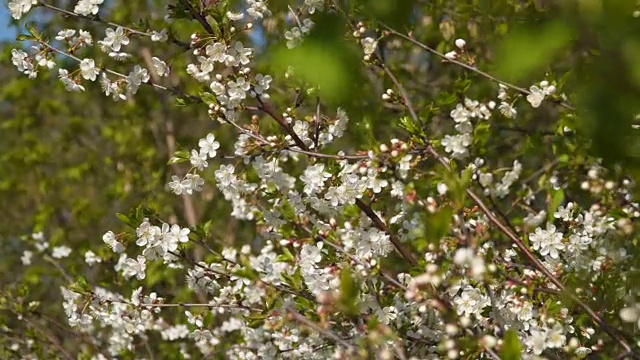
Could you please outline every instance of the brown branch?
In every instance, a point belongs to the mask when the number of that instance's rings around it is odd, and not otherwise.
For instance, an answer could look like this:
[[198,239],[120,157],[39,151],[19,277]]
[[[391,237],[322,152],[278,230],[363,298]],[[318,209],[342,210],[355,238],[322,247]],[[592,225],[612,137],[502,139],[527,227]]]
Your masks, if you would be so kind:
[[[466,193],[487,217],[492,224],[502,233],[508,237],[525,255],[525,257],[557,287],[564,292],[584,310],[594,322],[621,345],[626,350],[633,353],[635,358],[640,359],[639,355],[633,351],[627,340],[623,337],[620,331],[612,328],[587,304],[583,301],[575,294],[565,287],[559,279],[549,271],[525,245],[518,236],[498,219],[493,214],[481,198],[470,189],[466,189]],[[382,64],[383,68],[394,84],[398,89],[408,110],[414,121],[418,122],[419,119],[414,109],[410,99],[406,91],[402,85],[386,66]],[[447,160],[440,155],[425,138],[426,146],[425,151],[443,165],[447,171],[453,172]],[[408,39],[412,39],[401,34],[399,34]]]
[[[575,294],[564,286],[564,284],[544,266],[515,233],[496,218],[479,196],[474,193],[471,189],[467,189],[466,193],[481,210],[489,220],[497,229],[511,240],[534,266],[539,271],[560,290],[565,293],[585,311],[594,322],[610,336],[614,339],[627,351],[633,353],[635,358],[640,358],[632,349],[632,348],[621,335],[618,330],[612,328],[587,304],[583,301]],[[452,171],[447,161],[429,144],[425,150],[442,164],[448,171]]]
[[208,34],[213,35],[214,35],[214,31],[213,29],[204,16],[193,7],[189,1],[190,0],[180,0],[180,4],[181,2],[187,9],[194,19],[198,21],[207,32]]
[[[93,15],[87,16],[79,14],[42,2],[39,2],[38,6],[41,6],[60,13],[67,17],[74,17],[91,21],[115,27],[120,27],[129,32],[133,34],[150,37],[152,36],[152,34],[136,30],[132,28],[115,23],[101,18],[97,15]],[[170,41],[183,48],[187,50],[191,48],[190,44],[171,37]]]
[[[356,199],[356,204],[370,219],[379,230],[388,234],[392,243],[398,252],[411,266],[415,266],[418,264],[417,260],[413,255],[387,227],[377,214],[373,211],[371,207],[363,202],[359,199]],[[292,138],[298,147],[299,147],[304,151],[309,151],[308,147],[297,135],[281,115],[276,112],[270,104],[265,103],[259,98],[258,98],[260,105],[259,109],[267,114],[275,120]]]
[[129,301],[124,301],[105,299],[98,299],[107,303],[116,304],[123,304],[132,306],[138,308],[146,308],[144,307],[153,308],[167,308],[186,307],[184,308],[193,307],[220,308],[247,310],[259,312],[263,311],[262,309],[252,308],[241,305],[221,304],[197,303],[145,303],[135,304]]
[[[323,236],[318,234],[315,238],[316,241],[320,241],[328,245],[338,251],[342,253],[352,261],[358,264],[367,270],[371,270],[371,266],[367,263],[363,262],[356,257],[346,251],[345,249],[329,240],[326,236]],[[380,271],[378,275],[384,280],[393,285],[403,290],[404,291],[408,291],[409,289],[394,278],[385,273]],[[309,235],[313,235],[312,231],[306,226],[302,226],[302,229],[308,233]]]
[[[293,146],[286,146],[280,150],[286,150],[306,155],[311,157],[322,158],[326,158],[340,160],[362,160],[370,157],[367,155],[344,155],[328,154],[311,151],[304,150],[297,148]],[[261,143],[265,145],[269,145],[272,143],[259,134],[253,132],[240,126],[236,123],[224,117],[224,121],[230,124],[236,128],[241,134],[245,134],[255,139]],[[247,107],[248,110],[260,110],[262,109],[256,108]]]
[[[206,272],[230,278],[234,276],[239,277],[244,277],[236,274],[228,274],[223,272],[217,271],[192,260],[183,254],[173,251],[169,251],[169,253],[177,257],[184,259],[192,265],[200,268]],[[275,289],[292,295],[304,298],[312,302],[316,300],[314,296],[301,292],[299,292],[277,285],[267,282],[260,282]]]
[[359,199],[356,199],[356,204],[370,219],[379,230],[388,234],[391,241],[396,249],[404,259],[408,261],[411,266],[418,266],[418,261],[414,256],[400,241],[395,234],[390,231],[389,230],[384,222],[378,216],[369,205],[366,204]]
[[267,114],[275,120],[292,138],[294,142],[301,150],[308,151],[309,149],[308,147],[293,130],[292,128],[280,114],[275,110],[271,104],[263,102],[261,98],[257,97],[260,105],[259,109]]

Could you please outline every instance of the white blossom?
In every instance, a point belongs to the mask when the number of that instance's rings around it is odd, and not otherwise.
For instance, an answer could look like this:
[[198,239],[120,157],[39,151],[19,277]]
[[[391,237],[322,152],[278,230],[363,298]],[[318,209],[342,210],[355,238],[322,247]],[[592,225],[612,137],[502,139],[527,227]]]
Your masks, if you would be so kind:
[[155,42],[164,42],[168,40],[168,29],[165,28],[159,32],[157,31],[152,31],[151,40]]
[[553,259],[558,259],[561,250],[564,250],[565,246],[563,242],[563,234],[559,232],[556,232],[556,227],[548,222],[546,230],[544,230],[538,227],[535,231],[535,233],[529,235],[529,241],[532,243],[533,249],[539,252],[543,256],[549,255]]
[[99,12],[99,7],[98,5],[102,4],[104,0],[79,0],[77,4],[74,9],[74,13],[79,14],[85,16],[91,15],[95,15]]
[[105,39],[99,42],[103,47],[103,51],[105,47],[113,50],[114,51],[119,52],[122,46],[128,45],[130,41],[123,28],[119,26],[114,30],[111,28],[107,28],[105,31],[107,35]]
[[51,256],[56,259],[59,259],[68,257],[72,251],[72,249],[66,246],[57,246],[52,249],[52,254]]
[[9,10],[11,14],[14,19],[18,20],[28,12],[29,12],[33,5],[37,5],[37,0],[10,0],[7,5]]
[[80,68],[81,72],[83,78],[87,80],[95,81],[97,77],[100,72],[96,67],[95,65],[95,61],[92,59],[83,59],[80,64]]

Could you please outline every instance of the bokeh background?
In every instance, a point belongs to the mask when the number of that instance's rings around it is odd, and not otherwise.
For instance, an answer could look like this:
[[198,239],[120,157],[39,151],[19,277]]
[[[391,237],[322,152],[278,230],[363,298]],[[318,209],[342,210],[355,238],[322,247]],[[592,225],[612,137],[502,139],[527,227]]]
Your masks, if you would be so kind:
[[15,38],[16,34],[15,28],[9,26],[11,17],[4,3],[0,7],[0,41]]

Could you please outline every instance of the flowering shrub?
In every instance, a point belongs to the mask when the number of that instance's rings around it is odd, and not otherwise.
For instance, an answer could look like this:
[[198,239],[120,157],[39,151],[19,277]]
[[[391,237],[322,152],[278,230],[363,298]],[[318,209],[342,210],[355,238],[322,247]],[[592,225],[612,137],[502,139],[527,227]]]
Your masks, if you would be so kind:
[[[81,250],[39,231],[23,238],[22,267],[43,261],[60,275],[48,291],[61,291],[61,300],[50,306],[29,292],[38,286],[6,286],[1,297],[4,356],[18,358],[256,358],[549,359],[584,358],[591,355],[613,358],[638,358],[640,311],[635,275],[638,258],[634,224],[640,213],[634,198],[636,168],[615,155],[598,153],[601,142],[581,120],[598,113],[581,114],[577,87],[564,76],[568,69],[545,62],[571,44],[568,27],[552,22],[540,31],[559,30],[558,40],[539,44],[538,62],[522,59],[522,68],[496,66],[496,72],[516,81],[542,69],[540,77],[524,89],[491,74],[494,64],[504,64],[504,56],[494,60],[481,34],[515,16],[544,17],[535,2],[505,3],[480,15],[468,15],[479,9],[456,8],[468,21],[456,23],[457,13],[437,18],[447,4],[325,1],[210,1],[175,0],[162,13],[131,25],[108,19],[109,10],[102,0],[82,0],[59,7],[46,1],[10,0],[7,5],[14,19],[23,19],[38,10],[66,18],[66,27],[50,33],[31,23],[18,39],[26,43],[11,50],[11,63],[33,81],[53,74],[74,97],[98,87],[114,106],[135,106],[139,96],[207,112],[211,122],[177,146],[168,136],[168,174],[159,189],[173,197],[158,196],[163,202],[182,201],[182,215],[161,203],[137,203],[131,210],[118,208],[119,227],[97,229]],[[523,36],[503,30],[499,55],[518,48]],[[176,126],[189,129],[191,119],[183,117]],[[232,222],[242,225],[237,233],[225,226]]]

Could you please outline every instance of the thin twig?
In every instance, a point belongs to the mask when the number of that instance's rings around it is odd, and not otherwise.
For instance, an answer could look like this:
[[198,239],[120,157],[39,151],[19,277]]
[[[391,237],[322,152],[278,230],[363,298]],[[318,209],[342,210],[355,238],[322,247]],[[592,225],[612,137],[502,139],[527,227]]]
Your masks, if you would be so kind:
[[43,259],[48,262],[55,266],[60,272],[68,283],[73,283],[74,281],[73,277],[69,275],[66,271],[55,259],[48,255],[43,255]]
[[[446,61],[461,67],[478,74],[486,78],[526,95],[531,95],[530,91],[524,88],[520,87],[499,79],[477,68],[454,59],[449,59],[442,53],[418,41],[413,38],[397,31],[385,24],[381,24],[382,27],[386,29],[389,33],[402,38],[427,51],[442,58]],[[554,101],[561,106],[573,111],[576,108],[562,101]]]
[[120,27],[129,32],[132,33],[144,36],[150,37],[153,35],[148,33],[139,31],[126,26],[121,25],[113,22],[107,21],[102,19],[96,15],[91,16],[87,16],[79,14],[42,2],[40,2],[39,5],[46,8],[59,12],[66,15],[84,19],[96,22],[115,27]]
[[[65,52],[53,47],[44,41],[39,43],[52,51],[57,53],[70,58],[78,62],[79,64],[82,60],[75,56],[71,54]],[[127,76],[118,72],[106,68],[101,71],[126,79]],[[157,84],[152,82],[147,84],[161,90],[172,91],[166,87]]]
[[214,35],[214,31],[213,29],[204,16],[199,12],[190,4],[189,0],[180,0],[180,3],[184,5],[190,13],[194,19],[196,19],[202,26],[210,35]]
[[[120,27],[129,32],[135,34],[150,37],[154,35],[131,28],[126,26],[121,25],[117,23],[105,20],[96,15],[87,16],[75,13],[52,5],[40,1],[39,5],[54,11],[59,12],[67,16],[72,16],[77,18],[84,19],[95,22],[115,27]],[[186,50],[191,49],[191,45],[187,42],[184,42],[172,37],[171,36],[170,41],[175,44]]]
[[17,317],[22,319],[29,326],[36,332],[41,332],[51,345],[57,349],[66,359],[72,360],[75,358],[71,354],[64,349],[64,348],[54,336],[47,331],[47,327],[44,328],[35,323],[27,317],[19,313],[15,310],[10,307],[8,309]]
[[192,307],[195,308],[199,307],[210,308],[221,308],[243,310],[247,310],[259,312],[264,311],[260,309],[247,307],[242,305],[221,304],[199,303],[145,303],[135,304],[129,301],[119,301],[107,299],[98,299],[105,302],[115,304],[123,304],[128,305],[139,308],[174,308],[183,307],[188,308]]
[[289,315],[293,320],[302,324],[316,331],[322,335],[333,340],[338,344],[352,351],[356,351],[357,349],[356,347],[332,332],[328,330],[323,329],[321,327],[297,312],[290,309]]

